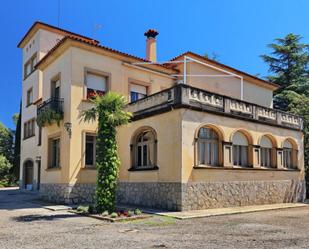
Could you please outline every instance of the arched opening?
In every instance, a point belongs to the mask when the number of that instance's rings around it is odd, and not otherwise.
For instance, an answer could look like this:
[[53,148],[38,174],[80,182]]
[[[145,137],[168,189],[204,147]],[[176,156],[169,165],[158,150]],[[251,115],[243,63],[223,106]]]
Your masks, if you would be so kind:
[[155,131],[151,128],[145,127],[146,128],[139,129],[133,137],[131,147],[132,168],[142,169],[143,168],[152,168],[156,166],[157,162],[157,144],[156,135]]
[[197,133],[195,146],[196,148],[196,165],[217,166],[223,165],[222,164],[222,135],[216,128],[207,125],[200,128],[199,129]]
[[251,157],[250,159],[249,154],[251,149],[249,146],[250,144],[247,135],[241,131],[238,131],[234,133],[232,137],[232,141],[233,147],[232,145],[233,157],[233,165],[236,166],[245,167],[249,167],[250,165]]
[[24,189],[31,190],[33,189],[33,182],[34,168],[33,161],[29,160],[27,160],[24,164],[24,178],[23,185]]
[[298,151],[297,149],[297,145],[294,141],[290,139],[286,139],[283,143],[283,167],[288,169],[292,169],[297,168],[298,165],[297,160]]
[[275,144],[272,138],[268,135],[264,135],[260,140],[260,163],[262,167],[266,167],[268,168],[275,167],[276,163],[276,157]]

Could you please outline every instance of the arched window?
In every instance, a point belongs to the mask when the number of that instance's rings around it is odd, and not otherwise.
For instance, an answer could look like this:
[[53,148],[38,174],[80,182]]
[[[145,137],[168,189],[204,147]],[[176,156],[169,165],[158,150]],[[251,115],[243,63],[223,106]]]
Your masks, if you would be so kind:
[[233,165],[235,166],[248,167],[248,141],[246,136],[242,133],[238,131],[234,134],[232,139],[233,147]]
[[272,142],[267,136],[263,136],[261,139],[260,143],[261,149],[261,166],[264,167],[272,167],[272,150],[273,146]]
[[148,168],[155,167],[156,165],[156,139],[153,130],[149,129],[145,129],[138,133],[135,137],[134,141],[132,154],[133,158],[133,168]]
[[203,127],[199,129],[197,141],[198,157],[198,164],[201,165],[218,166],[219,162],[219,140],[217,132],[213,129],[211,128]]
[[293,147],[290,141],[286,140],[285,139],[283,146],[283,167],[286,168],[293,168],[292,157]]

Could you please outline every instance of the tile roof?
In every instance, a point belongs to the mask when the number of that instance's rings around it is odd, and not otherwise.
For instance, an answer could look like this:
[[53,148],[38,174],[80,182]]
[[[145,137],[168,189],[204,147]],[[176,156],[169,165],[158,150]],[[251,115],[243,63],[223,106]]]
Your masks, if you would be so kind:
[[18,44],[17,47],[21,47],[21,45],[27,37],[35,28],[39,28],[40,27],[43,29],[50,29],[65,36],[75,37],[83,40],[91,42],[97,44],[100,42],[96,40],[89,37],[72,32],[64,29],[53,26],[49,24],[44,23],[39,21],[36,21],[29,29],[27,32]]
[[[114,53],[131,58],[143,62],[152,62],[143,58],[139,57],[117,50],[101,45],[98,44],[91,41],[88,41],[84,39],[78,37],[72,36],[66,36],[58,42],[35,66],[36,68],[46,60],[51,54],[67,40],[71,40],[81,42],[85,44],[89,45]],[[169,67],[163,64],[153,64],[155,65],[163,68],[165,69],[172,70],[174,70]]]

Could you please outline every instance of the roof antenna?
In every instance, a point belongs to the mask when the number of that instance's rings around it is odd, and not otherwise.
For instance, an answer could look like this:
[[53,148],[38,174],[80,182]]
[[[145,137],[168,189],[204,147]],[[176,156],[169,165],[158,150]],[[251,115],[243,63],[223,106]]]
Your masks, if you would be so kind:
[[58,29],[60,26],[60,0],[58,0]]
[[94,38],[97,31],[102,28],[102,25],[100,24],[94,24],[93,30],[93,34],[92,37]]

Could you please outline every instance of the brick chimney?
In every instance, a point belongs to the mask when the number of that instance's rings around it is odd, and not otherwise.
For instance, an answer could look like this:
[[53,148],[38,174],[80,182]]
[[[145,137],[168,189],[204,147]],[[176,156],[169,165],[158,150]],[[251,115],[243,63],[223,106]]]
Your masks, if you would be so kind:
[[159,33],[155,30],[154,29],[150,29],[143,34],[147,37],[146,42],[146,59],[152,62],[156,62],[157,61],[156,48],[156,37]]

